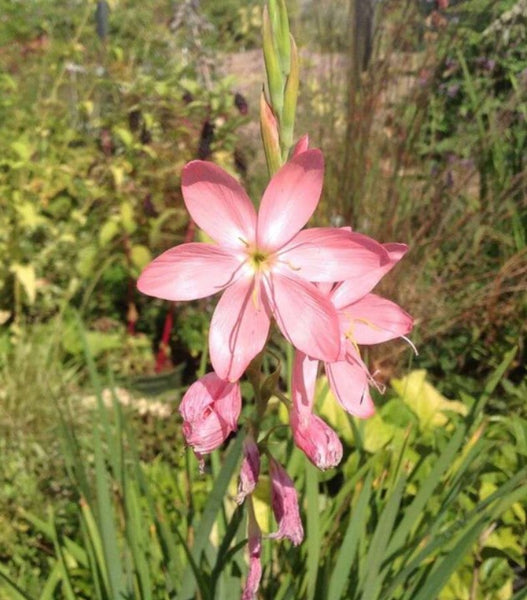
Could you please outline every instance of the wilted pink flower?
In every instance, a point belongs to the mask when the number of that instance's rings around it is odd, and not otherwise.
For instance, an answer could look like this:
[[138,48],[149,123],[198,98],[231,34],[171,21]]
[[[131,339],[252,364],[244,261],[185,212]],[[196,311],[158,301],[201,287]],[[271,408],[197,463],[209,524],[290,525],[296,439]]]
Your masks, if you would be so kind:
[[214,373],[208,373],[189,387],[182,400],[179,409],[184,421],[183,429],[187,444],[192,446],[197,455],[209,453],[220,446],[232,432],[237,429],[237,422],[241,409],[241,396],[239,384],[222,380]]
[[294,545],[298,545],[302,542],[304,534],[299,512],[298,497],[292,481],[283,467],[272,458],[270,458],[271,493],[272,509],[278,525],[278,531],[268,537],[272,538],[279,539],[286,537],[292,541]]
[[302,361],[295,359],[292,381],[292,404],[290,412],[290,422],[296,446],[300,448],[314,465],[323,470],[334,467],[341,461],[343,450],[338,436],[321,418],[313,414],[314,393],[317,374],[318,360],[306,358]]
[[[341,337],[341,350],[337,361],[325,361],[325,370],[333,393],[344,409],[355,416],[366,418],[372,415],[375,409],[369,390],[370,383],[375,383],[361,357],[358,346],[374,344],[405,336],[412,328],[413,320],[404,310],[394,303],[369,292],[387,272],[402,258],[407,249],[403,244],[385,244],[384,246],[390,258],[389,262],[357,279],[345,281],[335,286],[323,284],[318,287],[330,300],[337,310]],[[309,383],[317,371],[318,361],[310,358],[302,352],[296,352],[293,373],[293,388],[301,396],[306,395],[302,402],[307,405],[313,402],[314,386]]]
[[245,437],[243,448],[243,456],[239,479],[238,492],[236,499],[237,504],[241,504],[247,495],[252,493],[256,486],[258,480],[260,469],[260,457],[258,448],[252,436]]
[[312,149],[300,153],[283,166],[273,177],[265,191],[257,214],[249,198],[236,180],[216,165],[201,161],[192,161],[183,169],[182,190],[186,206],[193,219],[216,243],[187,243],[168,250],[147,266],[138,280],[138,290],[153,296],[175,301],[198,299],[223,291],[212,318],[209,337],[211,363],[219,377],[234,381],[241,376],[251,361],[262,349],[267,338],[271,316],[275,319],[284,336],[298,349],[320,360],[333,361],[339,356],[340,346],[336,311],[332,304],[311,282],[334,282],[352,278],[361,279],[390,261],[386,249],[369,237],[333,228],[314,228],[300,231],[314,212],[319,200],[323,178],[323,158],[320,150]]
[[243,591],[241,600],[256,600],[258,590],[262,574],[261,557],[261,532],[255,516],[252,500],[250,496],[248,504],[248,541],[249,563],[249,573]]

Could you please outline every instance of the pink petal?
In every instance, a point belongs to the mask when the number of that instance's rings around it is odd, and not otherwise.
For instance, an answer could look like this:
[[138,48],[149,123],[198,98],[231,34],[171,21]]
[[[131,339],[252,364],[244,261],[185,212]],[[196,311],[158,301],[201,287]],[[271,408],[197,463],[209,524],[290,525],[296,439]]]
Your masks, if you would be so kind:
[[285,263],[301,277],[309,281],[322,282],[334,282],[352,279],[355,286],[362,278],[371,277],[372,271],[378,271],[390,262],[389,255],[382,245],[369,237],[342,229],[334,228],[311,228],[299,232],[279,253],[279,260]]
[[261,543],[261,532],[255,516],[252,497],[249,497],[248,506],[248,542],[249,564],[249,571],[242,594],[241,600],[256,600],[262,574],[261,555],[262,544]]
[[235,248],[244,247],[254,242],[256,222],[256,212],[251,201],[242,187],[232,176],[213,163],[195,160],[187,164],[183,170],[182,177],[182,190],[185,203],[191,216],[199,227],[220,244]]
[[258,293],[254,293],[254,280],[244,277],[225,290],[217,305],[212,318],[209,335],[209,348],[212,365],[219,377],[233,381],[239,379],[252,360],[262,349],[266,341],[270,323],[270,319]]
[[319,201],[323,181],[324,163],[322,153],[315,148],[301,153],[285,164],[274,176],[267,187],[262,198],[258,216],[257,233],[257,243],[259,248],[266,250],[275,250],[289,241],[306,223],[313,213]]
[[302,542],[304,535],[302,524],[299,511],[298,496],[294,486],[293,482],[283,467],[272,458],[269,461],[270,466],[272,507],[274,515],[278,524],[278,531],[268,537],[272,538],[279,539],[286,537],[292,541],[294,545],[298,545]]
[[295,445],[300,448],[314,465],[323,470],[336,466],[341,460],[343,451],[342,446],[335,432],[321,419],[312,413],[317,372],[318,368],[318,361],[312,359],[300,352],[296,352],[294,357],[292,379],[292,405],[290,413],[290,421]]
[[191,300],[206,297],[216,293],[232,283],[237,278],[241,260],[231,251],[213,244],[197,243],[186,243],[168,250],[152,261],[142,272],[137,282],[137,287],[142,293],[159,298],[175,301]]
[[309,460],[319,469],[324,470],[335,467],[340,463],[343,453],[342,445],[335,431],[330,427],[318,416],[310,414],[306,420],[293,409],[291,412],[290,421],[295,445],[302,450]]
[[237,429],[237,422],[241,409],[241,394],[239,384],[233,384],[219,379],[215,373],[208,373],[189,387],[180,404],[179,411],[183,418],[183,429],[187,444],[193,447],[194,451],[199,454],[206,454],[217,448],[225,441],[229,434]]
[[294,357],[292,375],[292,400],[295,410],[300,413],[307,414],[311,414],[313,407],[316,381],[318,369],[319,361],[311,358],[302,352],[296,350]]
[[271,272],[265,279],[266,289],[270,308],[283,335],[297,349],[314,358],[330,361],[337,359],[340,349],[340,335],[337,315],[334,307],[329,300],[320,293],[314,285],[295,277],[290,277]]
[[356,302],[344,308],[339,311],[339,318],[341,322],[341,327],[346,327],[355,343],[362,344],[376,344],[405,335],[413,328],[413,318],[396,304],[375,294],[369,294]]
[[250,433],[244,440],[243,449],[243,457],[240,471],[238,489],[238,493],[235,501],[240,504],[244,501],[245,497],[253,492],[258,481],[260,470],[260,457],[258,447]]
[[404,257],[408,250],[408,246],[406,244],[398,243],[386,243],[382,245],[388,253],[392,264],[392,266]]
[[326,373],[328,377],[331,389],[337,400],[344,409],[351,414],[361,418],[368,418],[374,414],[375,408],[369,392],[368,376],[363,367],[356,362],[340,361],[325,365]]
[[308,150],[309,146],[309,138],[308,134],[304,134],[298,141],[295,146],[292,152],[292,157],[295,157],[304,152]]
[[363,273],[363,274],[343,282],[335,288],[332,294],[332,303],[339,309],[354,302],[364,296],[372,290],[386,273],[390,271],[404,255],[407,250],[407,246],[400,244],[391,243],[382,245],[388,256],[388,260],[380,265],[379,267]]

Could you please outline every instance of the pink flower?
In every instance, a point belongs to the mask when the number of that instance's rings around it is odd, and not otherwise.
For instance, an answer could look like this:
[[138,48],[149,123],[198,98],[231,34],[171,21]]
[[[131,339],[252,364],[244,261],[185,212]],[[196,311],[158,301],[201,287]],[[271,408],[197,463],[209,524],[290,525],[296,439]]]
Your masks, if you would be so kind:
[[249,563],[249,572],[242,594],[241,600],[256,600],[258,590],[262,574],[261,557],[261,532],[255,516],[252,500],[250,496],[248,504],[248,541]]
[[[406,246],[399,244],[384,244],[391,260],[381,267],[366,274],[358,281],[348,280],[334,286],[323,284],[318,287],[337,309],[341,339],[341,350],[336,361],[325,361],[325,368],[332,392],[345,410],[354,415],[363,418],[371,416],[375,410],[369,390],[370,383],[375,383],[361,357],[358,346],[374,344],[405,336],[412,328],[413,320],[404,310],[394,303],[374,294],[367,292],[373,288],[387,271],[391,269],[402,257],[406,251]],[[299,397],[295,403],[312,407],[315,383],[311,383],[317,372],[318,360],[314,360],[302,352],[296,352],[293,371],[293,389]]]
[[271,494],[272,508],[275,517],[278,524],[278,531],[268,537],[272,538],[279,539],[286,537],[292,541],[294,545],[298,545],[302,542],[304,534],[299,512],[298,497],[292,481],[282,466],[270,457]]
[[271,318],[275,319],[284,336],[298,349],[318,359],[332,361],[338,357],[340,349],[338,320],[334,306],[311,282],[332,282],[355,278],[359,281],[389,262],[389,256],[382,246],[366,236],[334,228],[314,228],[300,231],[314,212],[319,200],[323,178],[323,157],[318,149],[300,152],[275,174],[265,191],[257,214],[249,198],[237,181],[220,168],[208,162],[193,161],[183,169],[182,190],[186,206],[193,219],[216,243],[187,243],[168,250],[147,266],[138,280],[139,290],[152,296],[177,301],[201,298],[223,291],[212,318],[209,336],[211,363],[219,377],[233,381],[239,379],[251,361],[262,349],[267,339]]
[[305,357],[304,361],[295,360],[292,381],[292,405],[290,413],[290,421],[295,444],[302,450],[314,465],[323,470],[334,467],[341,461],[343,452],[342,446],[336,433],[320,418],[313,413],[314,392],[316,381],[318,361]]
[[220,446],[232,432],[237,429],[237,422],[241,409],[241,396],[239,384],[222,380],[214,373],[208,373],[189,387],[182,400],[179,409],[184,421],[183,429],[187,444],[192,446],[197,455],[209,453]]
[[292,154],[293,157],[297,156],[302,153],[308,150],[309,146],[309,136],[305,133],[298,141],[293,149]]
[[243,457],[240,472],[240,476],[238,488],[238,494],[235,501],[240,504],[244,501],[245,497],[253,492],[257,484],[260,470],[260,459],[258,447],[251,435],[245,438],[243,446]]

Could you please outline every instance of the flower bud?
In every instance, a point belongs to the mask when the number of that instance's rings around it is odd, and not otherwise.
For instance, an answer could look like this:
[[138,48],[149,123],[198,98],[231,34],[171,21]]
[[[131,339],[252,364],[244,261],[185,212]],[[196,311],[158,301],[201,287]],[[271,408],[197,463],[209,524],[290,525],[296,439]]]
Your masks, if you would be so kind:
[[299,74],[298,55],[296,45],[292,36],[290,39],[291,50],[290,57],[291,62],[290,69],[286,82],[284,92],[284,102],[282,116],[280,121],[281,129],[281,142],[286,153],[292,145],[293,141],[293,134],[298,94],[299,84]]
[[249,573],[243,591],[241,600],[256,600],[262,573],[261,558],[261,532],[255,516],[252,498],[249,498],[248,507],[248,541],[249,563]]
[[285,0],[268,0],[269,13],[273,34],[282,72],[286,77],[289,73],[291,60],[290,57],[290,39],[289,20]]
[[308,150],[309,146],[309,138],[308,134],[304,134],[297,142],[293,149],[292,153],[292,157],[295,157],[304,152]]
[[237,429],[237,422],[241,409],[241,396],[239,383],[232,383],[222,380],[214,373],[208,373],[189,387],[182,400],[179,409],[184,421],[183,430],[187,444],[191,446],[197,454],[207,454],[220,446],[232,432]]
[[292,377],[292,404],[290,414],[290,422],[295,443],[315,466],[323,470],[336,466],[341,460],[343,451],[342,446],[335,432],[320,418],[313,414],[313,410],[318,361],[312,359],[297,350],[294,357]]
[[263,11],[262,40],[264,59],[267,77],[269,95],[273,109],[280,119],[283,106],[283,95],[285,82],[280,63],[280,59],[277,51],[272,24],[271,23],[267,6],[265,6]]
[[277,120],[262,91],[260,102],[260,123],[261,133],[269,174],[271,178],[282,165],[280,143]]
[[272,494],[272,509],[278,525],[278,531],[270,536],[270,538],[281,539],[285,537],[289,538],[294,545],[299,545],[303,541],[304,533],[299,511],[298,497],[292,481],[283,467],[272,458],[270,458],[270,470]]
[[343,450],[341,443],[337,435],[322,419],[317,416],[312,414],[306,415],[302,415],[297,411],[292,409],[290,419],[295,445],[304,452],[309,460],[319,469],[324,470],[334,467],[339,464],[342,458]]

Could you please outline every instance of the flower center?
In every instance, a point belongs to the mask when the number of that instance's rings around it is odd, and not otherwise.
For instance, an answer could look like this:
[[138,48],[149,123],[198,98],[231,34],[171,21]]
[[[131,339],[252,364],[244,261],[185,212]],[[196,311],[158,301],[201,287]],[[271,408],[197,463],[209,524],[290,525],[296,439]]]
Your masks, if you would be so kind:
[[249,263],[255,272],[267,271],[271,267],[270,255],[267,253],[259,249],[253,249],[248,252],[249,258]]

